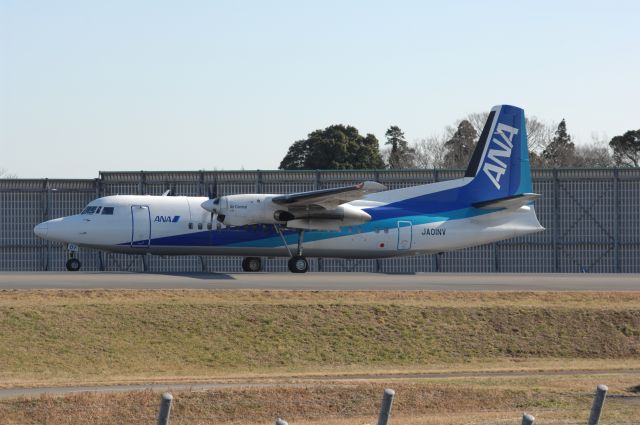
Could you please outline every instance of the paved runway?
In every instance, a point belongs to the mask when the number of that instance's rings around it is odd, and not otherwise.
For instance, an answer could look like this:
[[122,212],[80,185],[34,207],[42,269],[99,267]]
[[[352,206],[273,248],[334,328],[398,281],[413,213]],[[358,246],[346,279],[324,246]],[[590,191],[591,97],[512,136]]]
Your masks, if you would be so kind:
[[210,273],[175,274],[142,273],[82,272],[1,272],[0,277],[0,289],[97,289],[101,288],[116,289],[229,289],[300,290],[462,290],[467,291],[480,290],[503,291],[640,291],[640,274],[493,274],[427,273],[405,274],[351,273],[309,273],[304,275],[287,273],[236,273],[232,274]]

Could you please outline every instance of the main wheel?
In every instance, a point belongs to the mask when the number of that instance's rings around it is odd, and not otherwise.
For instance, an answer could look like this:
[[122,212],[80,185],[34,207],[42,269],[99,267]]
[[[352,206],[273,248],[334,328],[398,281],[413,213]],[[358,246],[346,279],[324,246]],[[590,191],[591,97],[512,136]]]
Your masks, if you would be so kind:
[[257,272],[261,270],[262,268],[261,259],[258,257],[247,257],[243,259],[242,263],[242,267],[243,271],[248,272]]
[[75,258],[70,258],[66,263],[66,269],[69,271],[76,271],[80,270],[81,266],[81,262],[79,260]]
[[308,262],[305,257],[301,256],[293,256],[288,262],[288,266],[289,270],[293,273],[306,273],[308,270]]

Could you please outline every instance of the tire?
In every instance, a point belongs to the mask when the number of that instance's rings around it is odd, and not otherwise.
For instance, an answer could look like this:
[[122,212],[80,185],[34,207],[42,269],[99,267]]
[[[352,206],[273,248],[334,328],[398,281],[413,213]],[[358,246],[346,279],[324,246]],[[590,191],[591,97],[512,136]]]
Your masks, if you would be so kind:
[[262,270],[262,265],[261,258],[257,257],[247,257],[243,259],[242,263],[242,267],[243,271],[248,272],[258,272]]
[[79,271],[81,267],[81,262],[77,259],[75,258],[71,258],[73,259],[69,259],[66,263],[66,269],[69,271]]
[[293,273],[306,273],[308,270],[308,262],[305,257],[301,256],[293,256],[288,262],[288,266],[289,270]]

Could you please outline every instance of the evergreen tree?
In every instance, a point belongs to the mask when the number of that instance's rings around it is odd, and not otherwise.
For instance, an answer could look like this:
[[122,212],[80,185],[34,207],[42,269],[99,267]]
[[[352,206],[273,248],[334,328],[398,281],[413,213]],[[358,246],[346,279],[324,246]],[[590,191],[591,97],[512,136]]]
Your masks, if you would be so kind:
[[571,142],[571,136],[568,134],[565,120],[563,119],[558,126],[552,141],[545,149],[542,154],[542,156],[547,166],[554,167],[570,166],[574,165],[575,159],[575,146],[573,142]]
[[375,169],[384,168],[384,163],[380,154],[378,141],[371,133],[363,137],[354,126],[334,125],[321,130],[317,130],[309,134],[307,139],[297,141],[291,145],[287,153],[281,162],[279,168],[287,170],[300,169]]
[[609,145],[613,150],[613,155],[616,165],[627,165],[635,167],[640,167],[640,129],[634,130],[627,131],[623,136],[616,136],[609,141]]
[[287,153],[281,162],[279,168],[285,170],[300,170],[305,168],[305,163],[306,159],[309,149],[309,144],[308,140],[300,140],[293,143],[289,148]]
[[444,160],[446,168],[463,168],[467,166],[470,160],[478,135],[472,124],[467,120],[462,120],[457,129],[450,139],[445,144],[447,151]]
[[388,162],[389,168],[395,169],[406,168],[411,168],[415,166],[415,150],[409,147],[404,135],[404,134],[398,126],[390,126],[388,130],[386,131],[385,136],[387,140],[386,145],[391,145],[391,150],[389,154]]

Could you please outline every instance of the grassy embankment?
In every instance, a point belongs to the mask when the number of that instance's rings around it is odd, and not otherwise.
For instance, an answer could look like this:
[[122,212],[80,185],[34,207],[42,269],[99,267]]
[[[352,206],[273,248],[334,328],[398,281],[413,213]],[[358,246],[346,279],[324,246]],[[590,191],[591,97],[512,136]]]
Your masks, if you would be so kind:
[[[617,369],[640,368],[640,293],[341,292],[240,291],[4,291],[0,292],[0,381],[4,386],[101,382],[167,381],[273,377],[361,372],[512,369]],[[176,413],[197,419],[183,423],[197,424],[200,417],[219,417],[223,422],[235,418],[268,422],[276,412],[297,419],[296,424],[322,415],[360,417],[376,413],[382,387],[393,385],[399,391],[396,414],[411,417],[426,415],[443,423],[466,410],[485,410],[484,415],[513,415],[530,407],[543,415],[546,409],[559,409],[566,415],[588,415],[589,394],[597,381],[608,383],[617,392],[638,384],[637,374],[600,377],[517,378],[474,378],[442,380],[428,383],[411,381],[326,385],[284,389],[250,389],[178,394]],[[0,416],[19,423],[22,414],[36,420],[47,408],[72,423],[87,422],[89,411],[110,423],[140,423],[134,416],[156,414],[158,394],[137,393],[127,398],[122,395],[89,395],[0,402]],[[130,416],[131,420],[107,421],[109,408]],[[623,415],[628,403],[613,412],[614,400],[609,413]],[[102,409],[88,408],[102,403]],[[571,385],[558,385],[573,379]]]
[[220,291],[8,291],[0,292],[0,380],[4,385],[202,378],[256,375],[404,370],[459,369],[463,367],[518,367],[551,365],[558,360],[564,367],[640,366],[640,293],[560,293],[340,292]]

